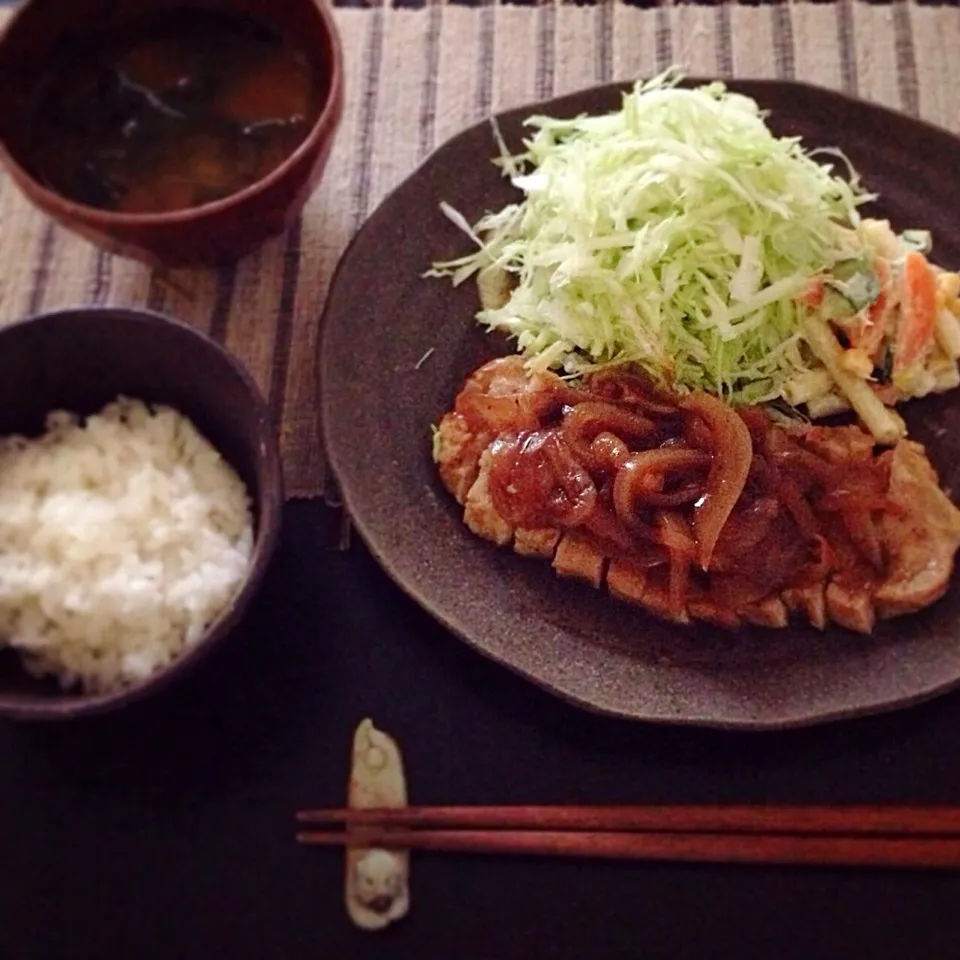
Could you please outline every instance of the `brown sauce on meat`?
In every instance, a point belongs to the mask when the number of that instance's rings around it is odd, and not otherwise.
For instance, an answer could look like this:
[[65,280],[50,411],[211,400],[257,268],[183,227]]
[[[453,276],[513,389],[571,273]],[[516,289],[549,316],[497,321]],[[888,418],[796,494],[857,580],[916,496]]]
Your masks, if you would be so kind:
[[889,509],[890,455],[875,449],[871,438],[857,427],[784,430],[755,408],[739,411],[708,395],[664,396],[638,378],[606,373],[574,387],[546,374],[537,384],[512,379],[507,365],[489,381],[470,382],[457,400],[457,410],[474,431],[495,436],[490,448],[488,482],[491,501],[498,514],[515,528],[554,528],[590,538],[607,557],[620,559],[646,571],[648,602],[653,596],[662,615],[680,617],[689,609],[718,622],[736,622],[740,611],[791,588],[834,581],[852,598],[869,598],[884,575],[884,553],[878,535],[877,518]]
[[56,192],[86,205],[127,213],[161,213],[185,209],[222,199],[262,179],[289,157],[305,139],[319,111],[324,91],[305,51],[267,23],[231,12],[176,7],[159,17],[91,34],[65,51],[36,94],[29,154],[32,172]]
[[914,612],[936,601],[949,588],[960,537],[960,511],[943,490],[922,447],[905,439],[884,450],[860,426],[786,427],[773,423],[761,408],[734,409],[707,394],[666,395],[641,378],[607,370],[572,384],[549,372],[528,372],[519,356],[489,361],[470,376],[437,427],[433,454],[443,482],[464,508],[463,520],[473,533],[525,555],[550,560],[557,574],[607,588],[611,597],[637,604],[658,617],[685,625],[695,619],[732,630],[744,623],[778,629],[796,614],[822,630],[829,621],[862,633],[871,633],[877,620]]

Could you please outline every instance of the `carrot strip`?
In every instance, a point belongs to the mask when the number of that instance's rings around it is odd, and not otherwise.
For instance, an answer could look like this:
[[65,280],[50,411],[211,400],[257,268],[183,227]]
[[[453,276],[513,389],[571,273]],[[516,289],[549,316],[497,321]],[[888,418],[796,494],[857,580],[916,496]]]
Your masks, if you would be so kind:
[[894,374],[915,363],[933,343],[936,321],[936,278],[925,256],[917,251],[911,251],[906,255],[904,267],[902,314],[894,359]]
[[822,278],[818,277],[812,277],[799,292],[795,297],[796,302],[812,308],[818,307],[822,303],[824,296],[824,284]]

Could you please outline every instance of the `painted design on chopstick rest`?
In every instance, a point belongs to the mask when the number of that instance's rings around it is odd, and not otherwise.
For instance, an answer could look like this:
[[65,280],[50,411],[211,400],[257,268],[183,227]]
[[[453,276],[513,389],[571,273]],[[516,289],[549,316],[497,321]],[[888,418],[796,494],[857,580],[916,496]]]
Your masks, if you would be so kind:
[[[346,854],[345,903],[350,918],[359,927],[366,930],[379,930],[404,917],[409,909],[409,852],[402,850],[391,850],[382,848],[348,847]],[[364,719],[355,730],[347,802],[348,807],[355,809],[406,807],[407,803],[406,783],[401,753],[395,740],[375,727],[370,719]]]

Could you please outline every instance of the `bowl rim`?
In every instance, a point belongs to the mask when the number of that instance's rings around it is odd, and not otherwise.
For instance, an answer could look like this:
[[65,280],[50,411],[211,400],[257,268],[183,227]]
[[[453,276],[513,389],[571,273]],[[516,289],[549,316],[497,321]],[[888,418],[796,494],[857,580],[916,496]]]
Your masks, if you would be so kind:
[[5,337],[29,327],[69,317],[80,318],[109,315],[148,326],[170,328],[193,339],[198,347],[208,349],[238,377],[247,393],[255,420],[258,455],[264,477],[253,503],[256,527],[249,567],[235,594],[193,645],[156,673],[132,685],[104,693],[92,693],[64,691],[53,694],[49,700],[10,701],[0,692],[0,717],[20,721],[60,721],[106,713],[139,701],[168,687],[171,683],[196,665],[239,624],[259,587],[279,543],[285,494],[278,436],[268,402],[244,364],[208,334],[176,318],[155,310],[118,306],[76,306],[40,312],[0,327],[0,348]]
[[[304,140],[284,161],[265,176],[240,190],[214,201],[164,213],[125,213],[107,210],[73,200],[46,186],[26,169],[9,149],[5,140],[0,137],[0,161],[20,184],[27,184],[43,205],[92,226],[107,227],[148,227],[180,224],[215,215],[231,208],[241,206],[245,201],[262,193],[286,177],[290,170],[316,149],[334,125],[342,105],[344,84],[344,57],[338,28],[326,0],[306,0],[318,15],[330,47],[330,82],[322,107]],[[0,31],[0,55],[19,22],[39,0],[21,0]]]

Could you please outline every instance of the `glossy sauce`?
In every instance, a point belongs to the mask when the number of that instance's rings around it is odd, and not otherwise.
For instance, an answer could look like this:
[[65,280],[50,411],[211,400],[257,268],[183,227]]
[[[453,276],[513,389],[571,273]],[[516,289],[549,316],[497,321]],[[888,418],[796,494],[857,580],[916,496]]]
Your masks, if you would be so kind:
[[876,515],[892,509],[889,498],[891,453],[876,453],[872,438],[857,427],[785,429],[754,408],[733,409],[716,397],[702,394],[669,397],[637,378],[608,372],[586,376],[578,387],[545,373],[532,380],[518,357],[492,361],[467,381],[454,406],[470,435],[495,437],[488,449],[486,485],[493,511],[513,528],[570,531],[605,555],[645,571],[644,603],[669,619],[691,615],[727,626],[736,626],[742,611],[782,591],[832,583],[866,605],[887,571]]
[[306,139],[324,96],[306,52],[271,26],[248,17],[226,12],[179,8],[155,19],[92,37],[67,52],[36,94],[30,151],[34,174],[59,193],[84,204],[127,213],[162,213],[193,207],[221,199],[258,181],[282,163]]

